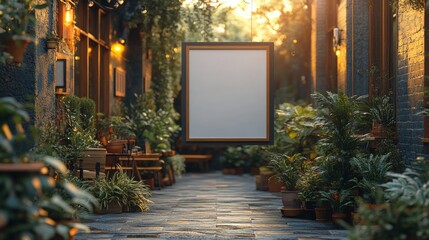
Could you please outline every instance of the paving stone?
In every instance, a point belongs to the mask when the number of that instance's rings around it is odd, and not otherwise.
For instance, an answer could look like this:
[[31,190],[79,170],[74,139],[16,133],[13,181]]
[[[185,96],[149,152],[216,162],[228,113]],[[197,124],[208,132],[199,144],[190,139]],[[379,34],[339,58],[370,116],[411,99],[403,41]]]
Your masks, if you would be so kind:
[[154,192],[151,199],[154,203],[148,212],[99,215],[86,215],[83,222],[91,228],[91,233],[81,233],[76,236],[76,240],[133,239],[239,239],[304,239],[308,240],[331,239],[347,239],[347,232],[336,225],[308,220],[292,218],[283,218],[279,210],[281,206],[281,194],[262,191],[256,191],[254,177],[248,175],[232,176],[225,176],[218,172],[204,174],[185,174],[182,178],[178,179],[175,185]]

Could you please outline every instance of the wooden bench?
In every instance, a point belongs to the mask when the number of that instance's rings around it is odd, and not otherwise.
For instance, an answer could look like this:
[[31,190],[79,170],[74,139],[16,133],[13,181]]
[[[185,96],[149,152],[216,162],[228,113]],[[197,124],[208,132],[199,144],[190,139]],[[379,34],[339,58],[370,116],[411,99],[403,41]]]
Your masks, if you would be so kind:
[[212,159],[212,155],[198,154],[179,154],[185,158],[185,164],[197,164],[201,172],[208,172],[209,170],[209,163]]

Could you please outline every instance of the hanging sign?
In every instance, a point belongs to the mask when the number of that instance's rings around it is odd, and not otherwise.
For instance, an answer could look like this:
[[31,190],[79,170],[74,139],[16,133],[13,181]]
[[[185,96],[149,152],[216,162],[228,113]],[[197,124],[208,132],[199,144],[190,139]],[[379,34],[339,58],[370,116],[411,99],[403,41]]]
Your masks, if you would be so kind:
[[273,97],[272,93],[273,73],[273,43],[182,43],[182,117],[183,137],[184,143],[243,144],[273,144]]

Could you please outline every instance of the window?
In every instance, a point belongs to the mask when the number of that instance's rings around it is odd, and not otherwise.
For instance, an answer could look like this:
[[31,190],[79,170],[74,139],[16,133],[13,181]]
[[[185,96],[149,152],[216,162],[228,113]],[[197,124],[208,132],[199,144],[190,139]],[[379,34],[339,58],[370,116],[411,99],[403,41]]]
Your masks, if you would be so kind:
[[77,36],[78,40],[75,45],[75,83],[74,81],[75,94],[81,97],[88,97],[94,100],[96,104],[96,111],[104,113],[108,115],[109,111],[110,92],[109,73],[109,44],[110,14],[96,5],[89,7],[87,0],[83,0],[77,5],[76,12],[76,28],[78,32]]

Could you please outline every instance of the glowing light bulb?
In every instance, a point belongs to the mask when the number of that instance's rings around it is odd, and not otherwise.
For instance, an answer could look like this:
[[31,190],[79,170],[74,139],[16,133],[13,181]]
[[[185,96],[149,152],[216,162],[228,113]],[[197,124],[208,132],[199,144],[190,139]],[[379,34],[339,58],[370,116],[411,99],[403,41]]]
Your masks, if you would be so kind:
[[65,17],[64,22],[67,27],[68,26],[73,22],[73,14],[70,4],[68,4],[67,3],[66,8],[65,14],[64,19]]
[[89,1],[88,4],[89,7],[93,7],[94,5],[94,1]]
[[340,56],[341,53],[339,49],[338,48],[335,52],[335,53],[337,57]]

